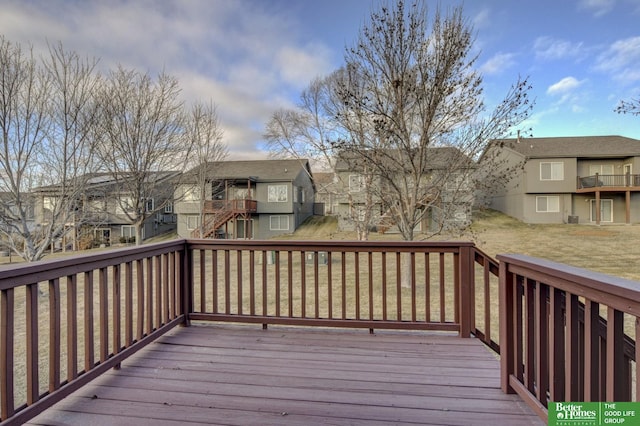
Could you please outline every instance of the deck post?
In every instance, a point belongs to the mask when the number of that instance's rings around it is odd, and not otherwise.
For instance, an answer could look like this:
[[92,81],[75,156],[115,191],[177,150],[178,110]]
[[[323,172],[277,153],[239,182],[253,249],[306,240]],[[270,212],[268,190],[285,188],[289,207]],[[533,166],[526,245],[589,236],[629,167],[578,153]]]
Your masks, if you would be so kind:
[[515,352],[514,329],[514,276],[508,269],[508,263],[502,258],[499,265],[499,320],[500,340],[501,388],[504,393],[515,393],[515,390],[509,385],[510,378],[515,372],[514,360]]
[[193,265],[192,252],[189,247],[188,242],[185,241],[182,253],[182,264],[179,289],[181,293],[182,309],[182,313],[184,316],[184,326],[190,326],[190,319],[189,315],[193,312],[193,286]]
[[474,298],[472,297],[474,270],[473,251],[471,246],[462,246],[460,249],[460,259],[459,266],[460,270],[459,277],[459,291],[460,337],[465,338],[469,338],[474,330],[472,323],[475,315],[474,310]]

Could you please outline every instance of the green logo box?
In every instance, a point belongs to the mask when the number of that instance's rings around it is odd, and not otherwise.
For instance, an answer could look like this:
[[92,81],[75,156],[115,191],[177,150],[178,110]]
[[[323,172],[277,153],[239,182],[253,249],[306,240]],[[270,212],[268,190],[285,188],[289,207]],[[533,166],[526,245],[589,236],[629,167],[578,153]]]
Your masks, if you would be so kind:
[[623,425],[627,426],[640,425],[640,402],[550,402],[548,405],[548,426],[582,426]]

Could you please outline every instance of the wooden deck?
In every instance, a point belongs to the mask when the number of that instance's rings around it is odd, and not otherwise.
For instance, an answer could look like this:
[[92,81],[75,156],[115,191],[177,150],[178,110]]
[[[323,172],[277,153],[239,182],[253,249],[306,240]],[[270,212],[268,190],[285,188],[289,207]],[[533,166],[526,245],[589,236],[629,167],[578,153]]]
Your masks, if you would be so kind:
[[189,424],[252,425],[350,425],[429,424],[448,425],[543,424],[517,395],[504,395],[499,388],[500,367],[496,356],[478,340],[433,333],[397,332],[377,332],[371,336],[366,330],[345,330],[273,327],[263,331],[259,326],[209,325],[175,329],[127,360],[120,369],[110,371],[32,420],[31,425],[166,425]]

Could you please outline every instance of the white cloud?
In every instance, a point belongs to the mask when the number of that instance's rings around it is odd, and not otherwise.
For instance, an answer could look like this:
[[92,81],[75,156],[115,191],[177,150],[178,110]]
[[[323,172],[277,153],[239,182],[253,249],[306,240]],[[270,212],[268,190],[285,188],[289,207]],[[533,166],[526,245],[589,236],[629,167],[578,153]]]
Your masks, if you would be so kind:
[[613,8],[615,6],[616,0],[580,0],[578,6],[581,9],[586,10],[594,14],[594,16],[599,17],[604,15],[610,12]]
[[628,83],[629,82],[640,81],[640,36],[619,40],[610,45],[608,49],[599,56],[596,65],[596,70],[611,74],[612,78],[616,80]]
[[562,79],[556,83],[553,84],[547,88],[547,94],[552,95],[564,95],[575,90],[583,84],[585,80],[581,81],[578,80],[574,77],[570,76]]
[[491,24],[491,17],[489,9],[484,8],[474,16],[472,22],[475,29],[479,29],[489,27]]
[[332,70],[331,59],[331,52],[325,45],[315,43],[301,47],[287,46],[281,49],[278,53],[276,61],[280,69],[280,73],[284,80],[293,83],[301,89],[307,86],[316,77],[327,74]]
[[302,88],[318,75],[328,73],[332,67],[331,60],[341,52],[334,52],[322,42],[305,38],[305,31],[289,5],[258,1],[197,0],[178,2],[147,0],[116,0],[105,2],[96,0],[77,2],[52,2],[48,1],[10,2],[4,5],[0,18],[1,33],[10,41],[22,43],[32,42],[37,55],[46,51],[46,42],[62,42],[65,49],[77,51],[80,55],[100,58],[99,68],[105,72],[119,64],[156,76],[162,70],[179,78],[184,100],[188,103],[196,99],[215,102],[230,150],[236,158],[260,154],[256,150],[265,124],[275,108],[287,105],[287,99],[296,98]]
[[485,74],[497,74],[512,66],[516,63],[515,58],[516,55],[512,53],[503,53],[501,52],[496,54],[480,66],[480,71]]
[[564,40],[555,39],[548,36],[544,36],[542,37],[538,37],[534,42],[534,52],[536,57],[542,59],[551,60],[564,59],[570,57],[576,57],[582,55],[583,43],[574,43]]

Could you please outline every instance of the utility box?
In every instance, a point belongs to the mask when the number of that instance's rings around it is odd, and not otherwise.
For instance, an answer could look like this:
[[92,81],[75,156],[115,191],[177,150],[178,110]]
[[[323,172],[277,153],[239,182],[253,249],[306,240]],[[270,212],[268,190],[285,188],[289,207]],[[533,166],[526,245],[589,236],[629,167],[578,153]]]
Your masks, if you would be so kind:
[[568,223],[571,224],[578,224],[579,222],[579,216],[575,215],[569,215],[568,218]]
[[[318,258],[318,264],[326,265],[328,262],[328,256],[327,252],[321,251],[322,252],[317,252]],[[306,255],[306,263],[309,264],[313,264],[316,252],[307,252]]]

